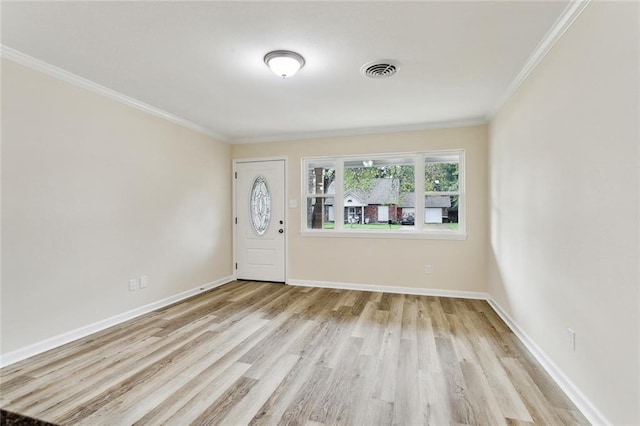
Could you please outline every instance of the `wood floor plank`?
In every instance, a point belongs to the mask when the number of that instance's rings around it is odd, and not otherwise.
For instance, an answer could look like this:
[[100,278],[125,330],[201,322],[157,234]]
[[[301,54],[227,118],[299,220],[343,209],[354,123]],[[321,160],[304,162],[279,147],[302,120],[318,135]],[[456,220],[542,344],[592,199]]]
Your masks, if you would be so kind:
[[[186,405],[193,411],[193,398],[196,403],[203,400],[199,395],[211,381],[228,369],[239,366],[243,366],[242,375],[248,376],[248,368],[257,366],[238,362],[241,357],[251,350],[261,341],[273,331],[267,327],[262,327],[253,333],[249,330],[243,335],[239,335],[230,328],[227,341],[210,342],[213,349],[217,351],[213,355],[216,360],[208,365],[199,375],[180,387],[182,380],[175,382],[171,393],[163,401],[140,420],[140,424],[160,424],[165,422],[175,411]],[[258,366],[262,368],[270,367],[262,361]],[[288,317],[283,315],[281,321],[283,321]],[[253,316],[261,319],[258,314]],[[154,394],[159,393],[155,390]]]
[[23,387],[20,394],[12,399],[10,403],[11,409],[29,411],[32,406],[42,406],[48,401],[52,402],[60,401],[62,396],[76,391],[86,383],[90,383],[102,372],[117,368],[118,364],[124,362],[129,356],[128,362],[130,363],[137,359],[139,355],[162,343],[158,337],[149,336],[133,344],[129,344],[119,352],[106,359],[101,356],[88,365],[76,367],[71,373],[66,369],[53,371],[51,375],[35,379],[27,386]]
[[542,390],[547,400],[556,408],[568,410],[574,410],[575,408],[573,404],[563,391],[559,388],[548,373],[539,367],[538,363],[533,356],[528,352],[523,344],[517,338],[513,333],[504,333],[502,337],[503,341],[510,349],[511,353],[515,354],[515,358],[519,360],[521,364],[538,388]]
[[188,424],[192,421],[214,401],[220,397],[222,393],[241,377],[251,365],[237,362],[233,362],[228,367],[220,365],[213,364],[189,382],[176,390],[173,394],[135,423],[137,425],[180,424],[181,420]]
[[348,306],[342,306],[335,316],[340,319],[337,325],[336,334],[333,340],[335,342],[330,349],[325,350],[324,355],[320,362],[325,363],[328,368],[337,369],[339,365],[344,363],[345,358],[351,358],[358,354],[352,354],[348,352],[353,349],[349,344],[355,340],[361,343],[358,348],[359,352],[363,338],[351,337],[351,332],[355,324],[355,320],[351,313],[351,308]]
[[103,407],[110,401],[133,390],[140,384],[151,378],[167,366],[183,361],[189,362],[188,354],[192,351],[205,344],[212,334],[212,332],[205,332],[187,344],[175,350],[156,362],[137,372],[118,384],[117,388],[110,388],[105,390],[87,401],[81,406],[58,416],[54,417],[54,422],[62,424],[77,424],[81,420],[92,415]]
[[317,373],[317,367],[328,338],[335,327],[335,323],[327,321],[309,321],[312,326],[306,334],[299,340],[305,344],[297,349],[295,344],[289,348],[289,353],[299,356],[299,360],[290,373],[274,391],[251,421],[251,425],[265,425],[278,424],[287,412],[288,419],[284,423],[295,421],[294,409],[292,401],[307,396],[304,387],[309,383],[313,383],[312,376]]
[[110,397],[109,401],[92,414],[83,418],[75,424],[80,425],[89,425],[111,422],[115,424],[132,424],[154,408],[172,393],[175,389],[179,388],[202,373],[206,365],[214,362],[220,358],[219,354],[211,351],[207,345],[202,345],[189,351],[188,355],[171,368],[164,368],[154,374],[147,380],[143,380],[130,391],[141,396],[135,399],[131,398],[128,391],[119,397]]
[[418,356],[417,341],[413,335],[410,335],[408,339],[401,339],[399,361],[396,373],[396,394],[394,400],[393,423],[400,425],[412,425],[421,424],[423,417],[423,406],[420,401],[419,383],[419,379],[415,369],[418,364],[417,360]]
[[371,399],[369,404],[365,413],[365,418],[362,424],[374,426],[393,425],[393,418],[394,404],[391,402],[375,399]]
[[291,355],[296,355],[298,360],[300,355],[299,354],[291,353],[291,346],[294,340],[308,334],[315,324],[311,321],[305,320],[296,327],[288,337],[288,339],[284,340],[279,344],[268,351],[264,351],[261,356],[252,363],[252,366],[245,375],[258,380],[271,374],[271,366],[281,358]]
[[285,355],[278,360],[269,370],[269,374],[266,375],[255,384],[244,398],[232,407],[225,417],[221,420],[220,424],[239,425],[244,425],[248,424],[273,392],[280,384],[284,378],[288,375],[299,359],[299,357],[294,355]]
[[320,353],[315,354],[315,358],[311,357],[305,359],[299,358],[297,363],[255,414],[248,424],[253,425],[267,425],[280,424],[285,412],[289,411],[288,415],[292,418],[291,422],[295,422],[295,416],[292,412],[292,402],[300,395],[304,395],[303,388],[310,380],[315,370],[315,361],[319,360]]
[[522,365],[517,359],[511,358],[504,358],[502,361],[517,390],[521,396],[534,422],[540,424],[563,424],[560,418],[556,413],[554,409],[526,372]]
[[372,356],[364,355],[359,355],[357,369],[351,379],[350,391],[348,394],[348,400],[344,406],[350,409],[345,409],[340,413],[340,417],[342,424],[351,425],[356,425],[365,424],[364,419],[368,404],[370,402],[376,377],[375,370],[377,362],[377,358]]
[[[257,383],[258,381],[243,376],[239,379],[231,386],[190,424],[202,426],[222,424],[222,420],[233,407],[245,397]],[[185,424],[184,419],[180,419],[180,424]]]
[[0,370],[0,407],[60,425],[247,425],[466,425],[589,424],[579,411],[485,301],[291,286],[264,282],[236,281],[182,301]]
[[467,387],[466,392],[468,395],[468,400],[471,405],[478,424],[507,425],[505,419],[492,389],[481,370],[481,368],[478,364],[467,362],[462,362],[461,367],[462,373]]
[[118,424],[131,424],[158,405],[161,401],[169,397],[173,392],[201,373],[209,365],[215,363],[234,348],[239,348],[251,336],[255,335],[268,322],[254,315],[252,322],[247,318],[247,327],[241,328],[234,333],[219,333],[215,339],[209,339],[206,345],[200,345],[194,350],[190,350],[182,360],[171,368],[165,368],[160,372],[136,387],[134,392],[142,396],[134,400],[127,394],[111,400],[96,412],[82,420],[79,424],[91,425],[112,421]]
[[396,383],[396,371],[398,363],[402,328],[402,315],[404,304],[404,295],[400,295],[394,294],[390,302],[390,315],[386,330],[383,338],[382,345],[379,355],[379,367],[380,375],[376,383],[374,394],[374,398],[394,403]]
[[505,418],[527,422],[533,421],[521,398],[503,367],[499,359],[495,356],[485,338],[478,338],[474,345],[481,367],[491,389],[500,389],[500,392],[494,392],[499,407]]
[[378,308],[378,303],[373,301],[368,301],[363,309],[362,314],[358,316],[356,323],[353,328],[351,336],[364,338],[370,333],[369,327],[373,324],[373,319]]
[[292,399],[283,413],[278,423],[280,425],[295,425],[307,422],[317,402],[317,395],[324,393],[328,386],[329,380],[331,376],[331,369],[317,365],[312,368],[313,373],[306,383],[299,390]]
[[332,371],[328,386],[323,394],[319,394],[316,405],[309,418],[312,421],[328,424],[342,424],[343,419],[346,417],[345,411],[349,409],[349,393],[354,385],[352,376],[357,370],[358,356],[362,343],[362,338],[349,337],[344,347],[340,361],[331,367]]
[[[86,407],[87,401],[93,398],[98,398],[100,389],[119,388],[122,382],[159,362],[164,358],[171,357],[171,353],[183,351],[185,346],[200,337],[201,333],[207,333],[212,339],[221,339],[221,344],[237,342],[246,333],[251,333],[264,324],[264,320],[250,316],[238,321],[234,334],[227,330],[223,330],[219,332],[214,332],[210,329],[220,329],[220,324],[204,322],[194,322],[188,327],[184,327],[181,334],[172,335],[160,341],[164,345],[150,353],[146,351],[134,359],[129,359],[120,364],[117,369],[108,370],[92,378],[92,383],[87,383],[86,387],[77,390],[71,395],[60,394],[56,397],[67,396],[64,400],[48,407],[45,411],[36,413],[38,415],[55,417],[68,411],[67,407],[81,404]],[[85,409],[85,414],[89,413]]]
[[0,370],[0,387],[4,385],[5,381],[9,380],[17,375],[27,375],[38,376],[52,371],[57,367],[63,367],[77,360],[81,353],[89,353],[95,350],[99,350],[103,347],[108,345],[112,342],[121,346],[121,338],[129,336],[146,327],[154,328],[156,326],[152,323],[157,319],[157,313],[152,313],[136,318],[136,321],[129,326],[120,325],[109,328],[67,344],[61,347],[40,354]]
[[373,320],[367,325],[368,331],[365,336],[353,336],[356,337],[363,337],[364,341],[361,350],[361,354],[364,355],[373,356],[377,358],[380,350],[389,319],[389,311],[376,310],[373,316]]
[[563,409],[559,408],[555,410],[556,415],[562,420],[563,424],[568,425],[578,424],[586,426],[590,425],[589,421],[581,413],[574,409]]
[[[38,392],[34,392],[37,400],[27,407],[21,408],[19,412],[24,412],[29,415],[40,418],[53,419],[59,414],[64,413],[71,407],[77,406],[82,404],[102,391],[115,385],[129,374],[134,374],[174,350],[174,343],[178,336],[171,338],[157,341],[135,352],[126,359],[119,359],[112,363],[106,363],[111,368],[101,369],[89,376],[84,376],[75,380],[52,380],[51,384],[59,389],[54,394],[45,394]],[[195,323],[180,336],[181,342],[186,343],[196,338],[208,324]],[[69,372],[71,377],[77,372],[72,370]]]
[[440,360],[441,369],[446,382],[446,388],[448,392],[450,408],[452,419],[455,423],[468,425],[477,424],[476,415],[473,410],[472,406],[468,400],[464,379],[451,338],[436,337],[436,346]]
[[452,418],[451,411],[451,398],[448,392],[441,391],[447,388],[446,378],[441,374],[433,371],[429,370],[418,370],[420,400],[422,404],[423,414],[423,420],[419,424],[432,425],[440,425],[449,424]]
[[416,324],[417,343],[418,353],[418,369],[425,371],[439,371],[439,362],[436,348],[434,332],[426,298],[418,298],[418,306]]

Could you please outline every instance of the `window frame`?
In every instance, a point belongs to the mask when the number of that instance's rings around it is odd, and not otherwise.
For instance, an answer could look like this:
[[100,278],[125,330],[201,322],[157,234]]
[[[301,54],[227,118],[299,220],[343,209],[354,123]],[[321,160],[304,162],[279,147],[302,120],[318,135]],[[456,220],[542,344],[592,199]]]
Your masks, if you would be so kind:
[[[427,239],[466,240],[467,236],[466,230],[465,149],[454,150],[440,150],[417,152],[404,152],[308,157],[301,158],[301,223],[300,235],[307,237],[335,237],[382,238]],[[412,157],[414,161],[415,208],[414,221],[414,226],[391,230],[371,229],[346,229],[342,219],[344,208],[344,164],[348,161],[379,160],[388,160],[395,157],[400,158]],[[425,158],[439,156],[458,156],[458,191],[434,192],[425,190]],[[458,231],[431,229],[424,223],[425,209],[425,199],[426,195],[445,195],[458,196]],[[308,179],[309,169],[309,164],[319,162],[332,162],[335,170],[335,194],[314,194],[308,193],[309,183]],[[308,214],[307,207],[308,199],[315,198],[330,198],[334,197],[334,227],[329,229],[311,229],[307,227]]]

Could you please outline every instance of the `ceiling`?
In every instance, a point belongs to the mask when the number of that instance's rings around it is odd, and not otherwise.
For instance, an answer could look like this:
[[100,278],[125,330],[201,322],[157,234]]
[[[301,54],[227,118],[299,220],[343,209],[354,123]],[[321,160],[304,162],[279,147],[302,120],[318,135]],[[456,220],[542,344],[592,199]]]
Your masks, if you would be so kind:
[[[188,122],[226,141],[236,143],[423,128],[485,121],[499,104],[545,35],[567,7],[568,1],[378,2],[249,2],[243,1],[221,2],[19,2],[2,1],[2,45],[89,80]],[[294,76],[283,80],[271,72],[262,61],[266,52],[279,49],[293,50],[304,56],[307,65]],[[400,65],[397,74],[387,79],[369,79],[359,72],[363,64],[382,59],[392,59]]]

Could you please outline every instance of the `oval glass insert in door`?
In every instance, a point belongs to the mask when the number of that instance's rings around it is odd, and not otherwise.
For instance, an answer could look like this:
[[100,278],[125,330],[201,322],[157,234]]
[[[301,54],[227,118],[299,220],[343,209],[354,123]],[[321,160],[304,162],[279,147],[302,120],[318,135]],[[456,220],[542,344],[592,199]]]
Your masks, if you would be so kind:
[[251,222],[254,230],[257,235],[260,236],[264,234],[268,228],[270,220],[271,208],[271,197],[266,180],[263,176],[258,176],[255,180],[252,186],[250,196],[250,210]]

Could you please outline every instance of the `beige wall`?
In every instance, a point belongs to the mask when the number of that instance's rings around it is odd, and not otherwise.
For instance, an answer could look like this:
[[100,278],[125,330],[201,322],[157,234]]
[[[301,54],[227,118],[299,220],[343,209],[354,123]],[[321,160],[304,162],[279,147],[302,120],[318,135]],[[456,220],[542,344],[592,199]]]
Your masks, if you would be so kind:
[[[639,190],[639,60],[638,3],[591,3],[524,84],[493,120],[490,127],[490,210],[491,220],[489,286],[490,294],[584,394],[613,424],[640,424],[640,363]],[[576,330],[576,351],[570,350],[567,328]]]
[[[231,275],[231,170],[230,147],[177,125],[3,59],[2,66],[2,329],[2,354]],[[128,292],[128,279],[147,275],[150,281],[147,289]]]
[[[301,197],[301,157],[314,156],[422,151],[463,148],[466,152],[467,232],[467,241],[350,238],[328,238],[300,236],[300,208],[288,209],[287,239],[288,245],[288,279],[357,284],[367,284],[464,291],[485,291],[486,265],[486,170],[487,126],[431,130],[390,134],[371,135],[233,146],[233,159],[281,156],[288,158],[288,200],[297,200],[299,207],[305,202]],[[427,276],[424,272],[424,264],[432,264],[432,274]]]

